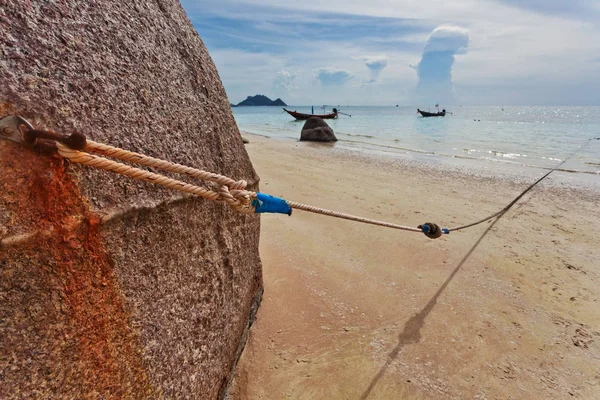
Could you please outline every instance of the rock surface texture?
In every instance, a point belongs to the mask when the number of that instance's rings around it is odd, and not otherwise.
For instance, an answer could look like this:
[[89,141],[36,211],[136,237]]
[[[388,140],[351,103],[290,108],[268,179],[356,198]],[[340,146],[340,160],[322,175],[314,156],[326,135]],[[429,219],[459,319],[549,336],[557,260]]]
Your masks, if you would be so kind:
[[[259,216],[237,214],[225,205],[180,194],[106,172],[65,162],[57,156],[41,156],[17,143],[0,140],[0,398],[194,398],[211,399],[225,396],[231,375],[262,292],[261,266],[258,252]],[[174,0],[135,1],[0,1],[0,117],[19,113],[37,126],[68,134],[77,130],[97,141],[249,181],[249,188],[256,191],[258,179],[245,150],[215,66],[180,4]]]
[[334,142],[337,141],[333,131],[324,120],[318,117],[310,117],[305,123],[301,131],[300,141]]

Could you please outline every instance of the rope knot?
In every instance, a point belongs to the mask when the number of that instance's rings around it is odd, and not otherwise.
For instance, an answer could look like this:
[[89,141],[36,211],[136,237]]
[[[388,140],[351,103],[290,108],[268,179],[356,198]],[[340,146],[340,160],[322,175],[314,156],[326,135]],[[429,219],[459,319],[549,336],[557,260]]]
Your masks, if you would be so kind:
[[[230,206],[235,210],[241,213],[248,213],[246,214],[254,213],[254,208],[252,204],[253,196],[253,192],[248,191],[243,189],[235,189],[231,188],[226,185],[222,185],[219,191],[220,199],[226,203]],[[244,188],[246,184],[245,181],[239,181],[244,183]],[[237,184],[235,187],[239,187]]]
[[429,222],[426,222],[426,223],[418,226],[419,229],[428,237],[432,239],[436,239],[442,236],[443,233],[449,233],[447,229],[443,230],[445,229],[440,228],[437,224]]

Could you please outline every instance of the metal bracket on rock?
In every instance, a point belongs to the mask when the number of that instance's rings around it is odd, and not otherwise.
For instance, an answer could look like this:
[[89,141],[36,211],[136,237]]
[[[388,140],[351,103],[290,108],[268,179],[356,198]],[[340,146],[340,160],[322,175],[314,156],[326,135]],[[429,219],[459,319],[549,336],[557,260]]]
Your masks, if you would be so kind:
[[24,143],[24,136],[22,128],[24,126],[31,130],[35,128],[31,125],[28,121],[21,117],[17,116],[10,116],[0,119],[0,139],[5,139],[13,141],[19,143]]

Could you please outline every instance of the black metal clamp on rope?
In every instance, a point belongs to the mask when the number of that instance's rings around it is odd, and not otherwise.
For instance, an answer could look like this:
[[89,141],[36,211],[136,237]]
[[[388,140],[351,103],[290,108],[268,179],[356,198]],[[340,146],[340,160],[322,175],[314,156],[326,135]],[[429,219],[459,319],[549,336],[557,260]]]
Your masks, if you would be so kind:
[[432,239],[436,239],[442,236],[442,234],[450,234],[449,229],[445,228],[440,228],[437,224],[428,222],[425,222],[427,223],[418,226],[426,236]]

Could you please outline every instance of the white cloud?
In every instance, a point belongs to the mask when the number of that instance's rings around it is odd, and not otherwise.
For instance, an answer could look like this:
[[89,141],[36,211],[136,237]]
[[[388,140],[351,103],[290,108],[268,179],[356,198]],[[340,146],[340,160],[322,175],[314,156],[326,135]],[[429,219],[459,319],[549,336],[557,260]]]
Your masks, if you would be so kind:
[[423,53],[436,52],[451,52],[455,54],[467,48],[469,43],[469,30],[458,26],[444,25],[434,29],[427,40]]
[[331,67],[322,67],[324,68],[319,68],[314,71],[314,76],[320,81],[322,85],[327,86],[335,86],[342,85],[352,78],[352,74],[345,70]]
[[386,55],[377,55],[375,56],[363,56],[362,58],[365,62],[365,64],[370,70],[375,71],[381,71],[387,66],[389,59]]
[[363,82],[363,86],[365,85],[377,83],[379,80],[380,75],[383,70],[388,64],[390,58],[385,55],[367,55],[359,58],[364,61],[365,65],[369,70],[369,79],[365,82]]
[[274,91],[280,94],[283,93],[290,93],[297,89],[296,78],[298,74],[285,70],[279,70],[273,84]]

